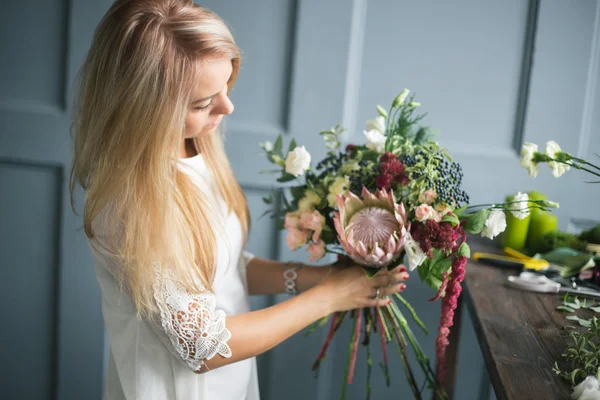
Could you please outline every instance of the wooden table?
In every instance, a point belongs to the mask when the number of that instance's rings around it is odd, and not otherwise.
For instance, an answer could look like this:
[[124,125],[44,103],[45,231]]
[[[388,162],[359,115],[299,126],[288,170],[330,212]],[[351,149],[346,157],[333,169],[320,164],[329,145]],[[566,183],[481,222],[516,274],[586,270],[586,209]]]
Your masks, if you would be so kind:
[[[568,332],[562,328],[566,325],[573,325],[577,322],[566,320],[567,313],[555,310],[562,302],[562,297],[555,294],[541,294],[523,291],[507,285],[507,276],[516,274],[517,271],[490,266],[471,260],[468,264],[461,297],[470,313],[495,393],[498,399],[516,399],[520,400],[533,399],[568,399],[571,392],[569,385],[559,378],[552,370],[555,361],[559,361],[560,368],[566,367],[560,356],[569,342]],[[457,354],[460,319],[459,311],[456,322],[452,328],[451,346],[448,350],[449,374],[447,384],[449,392],[452,393]],[[475,240],[471,240],[472,251],[499,252],[499,250]],[[579,309],[576,315],[585,318],[590,316]]]

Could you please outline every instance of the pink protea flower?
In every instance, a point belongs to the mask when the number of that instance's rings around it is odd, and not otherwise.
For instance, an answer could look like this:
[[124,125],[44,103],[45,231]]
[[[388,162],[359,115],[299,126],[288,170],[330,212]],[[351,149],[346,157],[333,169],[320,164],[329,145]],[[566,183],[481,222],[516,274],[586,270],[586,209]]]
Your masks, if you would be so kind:
[[375,268],[386,267],[399,256],[405,243],[406,227],[406,212],[402,203],[396,204],[392,191],[378,190],[373,194],[363,187],[362,194],[362,199],[352,193],[345,195],[338,195],[337,200],[338,211],[334,213],[334,221],[339,240],[342,246],[352,260],[361,265]]

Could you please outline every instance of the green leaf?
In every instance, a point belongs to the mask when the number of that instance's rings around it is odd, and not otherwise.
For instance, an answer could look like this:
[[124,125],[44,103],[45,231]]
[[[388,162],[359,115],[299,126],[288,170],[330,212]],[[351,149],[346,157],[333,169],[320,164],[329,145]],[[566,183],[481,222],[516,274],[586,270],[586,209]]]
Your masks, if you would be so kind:
[[484,227],[484,224],[490,214],[490,210],[485,209],[477,212],[473,214],[469,215],[466,223],[464,227],[464,231],[468,233],[475,234],[481,233]]
[[297,178],[293,175],[288,173],[284,173],[281,177],[277,179],[277,182],[282,182],[280,183],[291,181]]
[[575,321],[579,321],[580,319],[579,317],[575,315],[570,315],[572,316],[567,316],[566,319]]
[[282,135],[278,135],[273,147],[273,153],[280,156],[281,157],[283,157],[282,152],[283,140]]
[[471,252],[470,247],[466,242],[463,242],[459,248],[458,251],[458,256],[462,256],[468,258],[472,257],[471,256]]
[[576,310],[579,309],[580,309],[580,305],[576,303],[569,302],[565,302],[564,305],[571,308]]
[[271,193],[268,197],[263,197],[262,199],[265,204],[272,204],[273,202],[273,198]]
[[557,310],[561,311],[570,312],[574,312],[575,310],[567,306],[559,306],[558,305]]
[[460,220],[459,220],[458,216],[452,213],[453,214],[447,214],[442,217],[442,222],[448,222],[455,226],[460,224]]
[[596,307],[587,307],[590,309],[594,311],[595,312],[600,313],[600,306]]
[[299,199],[303,197],[305,192],[305,187],[303,186],[295,186],[290,188],[290,191],[294,199]]
[[454,210],[453,212],[460,220],[461,215],[466,209],[468,206],[469,205],[465,205],[459,208]]
[[296,143],[295,139],[292,139],[290,143],[288,148],[288,152],[289,152],[293,151],[296,147],[297,146]]

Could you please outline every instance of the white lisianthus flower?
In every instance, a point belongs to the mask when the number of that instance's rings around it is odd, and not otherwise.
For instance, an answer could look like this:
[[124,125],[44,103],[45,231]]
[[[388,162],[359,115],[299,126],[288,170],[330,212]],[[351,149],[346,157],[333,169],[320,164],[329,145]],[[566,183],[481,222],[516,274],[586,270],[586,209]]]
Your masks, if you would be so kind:
[[311,158],[310,153],[306,150],[304,146],[297,146],[294,150],[289,153],[286,159],[285,166],[285,171],[297,177],[305,173],[310,166]]
[[408,230],[405,237],[406,239],[404,247],[407,257],[409,266],[409,270],[412,271],[421,265],[428,258],[421,248],[418,242],[414,240]]
[[[555,178],[558,178],[571,168],[569,165],[562,163],[553,161],[549,161],[548,166],[552,169],[552,173]],[[548,141],[546,145],[545,154],[549,157],[556,159],[559,153],[562,151],[560,147],[557,142],[553,141]]]
[[266,142],[261,143],[261,147],[266,151],[268,152],[273,150],[273,146],[272,142],[268,141],[264,141]]
[[377,116],[374,120],[370,120],[366,122],[366,127],[367,131],[375,130],[383,134],[385,133],[385,118],[381,116]]
[[379,153],[383,153],[385,149],[386,136],[385,136],[380,132],[374,129],[364,132],[366,137],[367,141],[366,147]]
[[524,193],[518,192],[515,196],[513,200],[515,203],[509,205],[509,210],[510,208],[512,215],[521,220],[525,219],[529,215],[530,211],[528,207],[527,201],[529,200],[528,194]]
[[588,376],[580,383],[575,387],[571,396],[571,399],[576,400],[596,400],[600,399],[600,385],[597,378],[593,376]]
[[536,177],[539,171],[538,165],[533,161],[534,153],[538,151],[538,147],[537,144],[526,142],[522,147],[521,153],[521,157],[520,166],[526,168],[528,172],[531,177]]
[[484,224],[484,227],[480,235],[487,238],[492,239],[499,234],[503,232],[506,228],[506,217],[503,211],[497,210],[492,210],[490,214]]

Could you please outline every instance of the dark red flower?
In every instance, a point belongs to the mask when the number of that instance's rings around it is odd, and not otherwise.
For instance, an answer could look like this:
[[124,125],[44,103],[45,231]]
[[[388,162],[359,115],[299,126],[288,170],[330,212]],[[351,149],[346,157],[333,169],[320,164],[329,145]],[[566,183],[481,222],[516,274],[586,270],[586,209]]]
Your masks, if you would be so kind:
[[460,228],[451,226],[452,224],[445,222],[438,223],[430,219],[423,223],[413,223],[411,226],[411,234],[418,243],[423,251],[431,256],[432,255],[431,251],[433,248],[441,250],[445,253],[449,253],[454,250],[457,240],[461,237]]
[[346,147],[346,152],[351,155],[354,151],[355,145],[351,144],[348,144]]
[[406,173],[406,166],[400,161],[397,158],[394,154],[387,152],[380,157],[380,163],[379,170],[382,175],[391,175],[392,182],[401,184],[402,185],[407,185],[410,181]]
[[388,174],[383,174],[376,178],[376,184],[379,189],[383,189],[387,190],[390,189],[392,180],[392,176]]
[[390,160],[394,160],[397,159],[396,155],[390,152],[385,152],[380,158],[380,163],[386,163],[390,161]]

